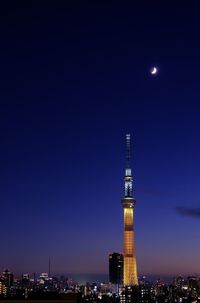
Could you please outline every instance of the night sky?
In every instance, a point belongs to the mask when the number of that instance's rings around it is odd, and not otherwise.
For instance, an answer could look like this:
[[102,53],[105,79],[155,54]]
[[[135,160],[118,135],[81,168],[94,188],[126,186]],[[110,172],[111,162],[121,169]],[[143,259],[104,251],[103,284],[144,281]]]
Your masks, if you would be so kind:
[[[136,5],[132,2],[116,1],[8,1],[0,4],[0,132],[1,136],[0,161],[0,271],[7,267],[15,273],[48,271],[48,258],[51,257],[52,273],[108,273],[108,254],[114,251],[123,252],[123,210],[121,204],[125,163],[125,133],[131,133],[133,148],[132,166],[134,177],[134,192],[137,202],[135,212],[136,250],[139,274],[191,274],[200,273],[200,243],[199,239],[200,219],[200,25],[198,1],[176,3],[147,1]],[[154,65],[159,68],[159,72],[154,78],[148,71]]]

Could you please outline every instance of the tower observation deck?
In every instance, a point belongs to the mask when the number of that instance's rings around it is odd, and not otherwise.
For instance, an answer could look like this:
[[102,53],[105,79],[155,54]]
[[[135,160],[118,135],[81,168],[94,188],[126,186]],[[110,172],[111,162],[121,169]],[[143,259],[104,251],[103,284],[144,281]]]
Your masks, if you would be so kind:
[[133,196],[133,192],[132,183],[133,181],[131,169],[131,139],[130,134],[126,134],[126,164],[124,181],[125,183],[125,188],[124,197],[122,200],[122,206],[124,210],[124,250],[123,248],[124,254],[124,269],[123,282],[124,286],[138,285],[137,266],[136,262],[134,228],[134,210],[136,201]]

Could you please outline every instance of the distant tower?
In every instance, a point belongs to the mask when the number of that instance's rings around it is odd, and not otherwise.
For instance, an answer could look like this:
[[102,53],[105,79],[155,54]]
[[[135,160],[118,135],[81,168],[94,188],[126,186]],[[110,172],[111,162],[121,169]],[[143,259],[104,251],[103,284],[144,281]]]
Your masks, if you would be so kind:
[[49,267],[48,271],[49,279],[51,276],[51,261],[49,256],[49,265],[48,263]]
[[131,170],[131,156],[130,151],[131,153],[131,147],[130,134],[126,134],[126,160],[125,179],[124,177],[125,185],[125,195],[122,200],[122,204],[124,211],[124,267],[123,282],[124,286],[138,285],[137,269],[136,260],[135,248],[134,233],[134,209],[136,201],[133,195],[132,182],[133,180]]
[[118,253],[111,253],[113,254],[109,254],[109,282],[116,285],[123,285],[123,255]]

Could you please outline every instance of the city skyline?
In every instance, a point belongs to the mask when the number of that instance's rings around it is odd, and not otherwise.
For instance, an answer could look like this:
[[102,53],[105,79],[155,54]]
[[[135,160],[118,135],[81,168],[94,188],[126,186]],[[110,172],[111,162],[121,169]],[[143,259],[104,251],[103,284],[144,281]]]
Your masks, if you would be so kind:
[[[1,74],[0,107],[1,146],[0,155],[1,163],[0,178],[1,182],[0,199],[1,210],[0,214],[1,248],[0,271],[9,268],[13,273],[30,272],[48,272],[48,260],[50,256],[52,273],[108,273],[108,254],[114,252],[123,253],[123,210],[120,206],[120,200],[123,196],[124,156],[124,135],[131,132],[134,149],[133,157],[135,184],[135,193],[138,202],[135,210],[136,252],[139,275],[186,275],[200,272],[199,257],[200,245],[198,240],[200,223],[199,171],[200,161],[199,125],[200,107],[199,73],[200,63],[200,28],[198,4],[145,4],[145,9],[142,4],[95,3],[88,1],[82,4],[25,2],[13,3],[1,3],[0,18],[1,47],[0,54]],[[159,72],[154,76],[149,72],[155,65]]]

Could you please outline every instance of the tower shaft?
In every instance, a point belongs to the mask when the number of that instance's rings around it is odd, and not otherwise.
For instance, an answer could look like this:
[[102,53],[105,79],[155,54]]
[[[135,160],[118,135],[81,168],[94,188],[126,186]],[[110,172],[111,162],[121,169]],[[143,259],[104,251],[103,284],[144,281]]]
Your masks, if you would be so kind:
[[133,197],[132,180],[132,175],[130,165],[130,135],[126,135],[126,149],[127,147],[126,156],[126,161],[127,159],[125,174],[125,195],[122,200],[122,204],[124,211],[124,271],[123,280],[124,286],[138,285],[137,269],[135,249],[134,225],[134,209],[136,201]]
[[134,285],[138,285],[137,269],[136,258],[135,249],[134,228],[134,206],[135,202],[136,201],[132,200],[127,201],[127,198],[126,201],[123,201],[124,205],[125,205],[124,210],[124,276],[123,278],[124,286]]

